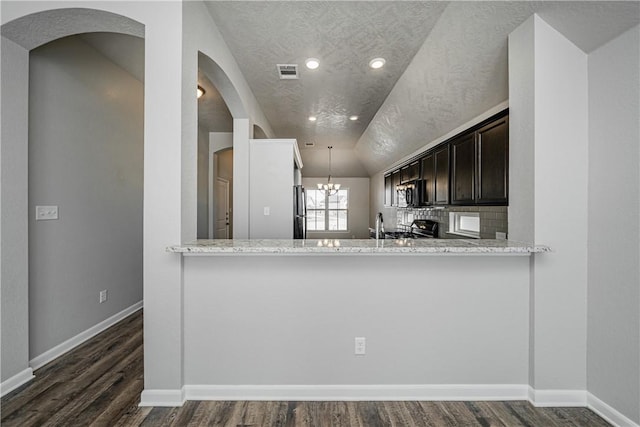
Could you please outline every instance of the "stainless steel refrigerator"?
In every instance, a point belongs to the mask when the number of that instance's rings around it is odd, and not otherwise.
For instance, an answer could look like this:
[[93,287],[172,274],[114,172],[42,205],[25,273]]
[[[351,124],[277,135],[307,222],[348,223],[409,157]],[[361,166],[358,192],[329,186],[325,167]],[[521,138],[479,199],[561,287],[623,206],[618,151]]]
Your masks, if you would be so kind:
[[293,233],[294,239],[306,239],[307,222],[306,213],[306,195],[304,187],[301,185],[294,185],[294,224],[293,223],[294,231]]

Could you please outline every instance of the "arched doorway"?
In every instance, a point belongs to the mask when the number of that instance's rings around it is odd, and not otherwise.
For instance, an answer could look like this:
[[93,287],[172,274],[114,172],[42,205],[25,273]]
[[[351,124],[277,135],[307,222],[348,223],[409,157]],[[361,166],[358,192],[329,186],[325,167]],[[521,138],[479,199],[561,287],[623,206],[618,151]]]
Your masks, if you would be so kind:
[[[141,307],[142,291],[142,209],[143,83],[124,72],[95,47],[110,37],[103,33],[102,42],[88,34],[107,32],[125,37],[144,37],[144,24],[125,16],[101,10],[74,8],[48,10],[28,14],[2,24],[2,123],[11,125],[2,127],[2,341],[2,394],[10,391],[5,382],[18,386],[32,378],[32,370],[63,353],[108,326],[107,318],[114,322]],[[114,250],[124,238],[115,238],[114,230],[132,236],[121,216],[130,217],[132,210],[119,210],[124,205],[135,205],[134,234],[130,264],[125,270],[135,276],[135,294],[125,295],[118,275],[109,277],[119,259]],[[37,206],[57,206],[57,219],[36,222]],[[94,285],[113,290],[106,303],[100,304]],[[126,123],[125,116],[133,126],[126,131],[112,125]],[[128,80],[128,86],[120,90],[113,83]],[[107,252],[90,242],[104,241]],[[69,70],[80,71],[79,64],[84,68],[80,74],[69,75]],[[129,186],[127,194],[117,191],[122,186]],[[125,151],[134,146],[137,154]],[[82,41],[77,34],[87,35]],[[118,145],[118,137],[126,141]]]
[[203,93],[198,99],[198,177],[197,181],[198,191],[198,212],[197,237],[201,239],[216,238],[231,238],[233,221],[231,208],[233,199],[232,150],[221,157],[215,154],[222,146],[231,148],[233,144],[233,118],[224,99],[217,88],[199,66],[198,75],[198,85],[203,89]]

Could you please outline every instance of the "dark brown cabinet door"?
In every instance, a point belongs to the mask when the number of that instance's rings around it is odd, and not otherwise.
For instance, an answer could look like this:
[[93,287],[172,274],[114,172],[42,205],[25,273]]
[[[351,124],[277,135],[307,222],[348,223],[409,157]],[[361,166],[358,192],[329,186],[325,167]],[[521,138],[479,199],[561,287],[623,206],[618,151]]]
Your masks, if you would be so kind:
[[392,185],[391,189],[392,193],[392,201],[391,205],[393,206],[397,206],[398,205],[398,201],[397,192],[396,190],[398,185],[400,185],[400,170],[397,170],[391,173],[392,181],[391,179]]
[[452,141],[450,145],[452,159],[451,164],[451,204],[475,204],[475,175],[476,153],[475,135],[472,133],[460,137]]
[[480,204],[506,204],[508,201],[508,119],[505,117],[478,130],[476,135],[478,158],[477,185],[477,193],[476,202]]
[[506,110],[427,151],[420,159],[404,165],[398,170],[385,176],[385,204],[398,205],[397,185],[420,179],[419,184],[425,186],[421,190],[422,204],[426,206],[441,205],[508,205],[508,147],[509,143],[508,128],[508,111]]
[[438,149],[433,153],[434,161],[434,204],[443,205],[449,204],[449,144],[444,147]]
[[415,161],[401,168],[401,174],[400,176],[401,180],[401,184],[417,180],[419,177],[419,171],[420,165],[419,161]]
[[435,177],[436,179],[435,170],[434,155],[431,153],[421,159],[422,180],[424,185],[424,199],[423,201],[425,205],[433,205],[435,201]]
[[388,174],[384,176],[384,205],[387,206],[391,206],[392,204],[392,179],[391,174]]

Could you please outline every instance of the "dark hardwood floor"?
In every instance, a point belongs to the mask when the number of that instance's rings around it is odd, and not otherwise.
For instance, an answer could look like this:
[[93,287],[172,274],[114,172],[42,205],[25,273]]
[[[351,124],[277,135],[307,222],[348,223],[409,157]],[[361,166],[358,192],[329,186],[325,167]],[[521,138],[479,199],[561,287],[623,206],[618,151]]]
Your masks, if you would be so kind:
[[2,426],[205,426],[428,426],[521,426],[546,427],[609,426],[604,420],[586,408],[536,408],[526,401],[496,402],[330,402],[189,401],[180,408],[138,408],[138,404],[143,385],[142,315],[139,311],[71,352],[36,371],[34,380],[2,398],[0,410]]

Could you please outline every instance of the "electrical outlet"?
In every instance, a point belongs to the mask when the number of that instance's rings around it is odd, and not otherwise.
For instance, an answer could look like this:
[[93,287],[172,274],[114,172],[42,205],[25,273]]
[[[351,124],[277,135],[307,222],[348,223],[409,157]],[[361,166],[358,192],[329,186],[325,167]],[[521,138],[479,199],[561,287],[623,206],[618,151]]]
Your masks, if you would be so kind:
[[107,292],[107,290],[101,290],[99,294],[99,303],[101,304],[107,301],[108,297]]
[[264,215],[265,216],[269,216],[270,214],[270,207],[264,207],[263,211]]
[[364,337],[355,337],[355,354],[358,355],[365,355],[366,353],[366,338]]
[[45,220],[58,220],[58,206],[36,206],[36,221]]

